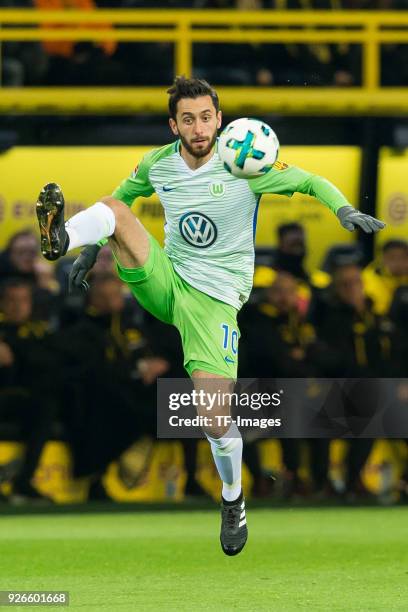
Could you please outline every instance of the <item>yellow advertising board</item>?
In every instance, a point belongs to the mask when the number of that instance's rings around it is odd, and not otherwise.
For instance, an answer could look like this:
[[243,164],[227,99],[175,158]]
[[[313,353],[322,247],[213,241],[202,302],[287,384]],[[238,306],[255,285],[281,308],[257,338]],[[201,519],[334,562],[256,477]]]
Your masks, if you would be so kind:
[[376,236],[376,246],[379,247],[385,242],[391,239],[408,239],[408,149],[400,150],[386,148],[382,148],[380,153],[379,166],[377,207],[377,216],[387,223],[387,227]]
[[[74,214],[103,196],[108,194],[132,171],[146,151],[153,147],[16,147],[0,154],[0,248],[4,248],[12,234],[28,227],[36,228],[34,203],[42,186],[48,182],[54,181],[62,185],[67,203],[67,216]],[[276,241],[276,227],[281,223],[296,220],[305,225],[309,244],[308,265],[313,267],[319,264],[325,252],[332,244],[353,240],[353,236],[343,230],[328,209],[309,196],[297,194],[291,197],[264,195],[259,210],[256,243],[260,245],[274,245]],[[357,205],[361,151],[356,147],[283,147],[279,159],[328,178],[342,190],[352,203]],[[162,208],[157,196],[147,199],[141,198],[135,202],[133,209],[145,226],[159,241],[163,240],[164,217]]]

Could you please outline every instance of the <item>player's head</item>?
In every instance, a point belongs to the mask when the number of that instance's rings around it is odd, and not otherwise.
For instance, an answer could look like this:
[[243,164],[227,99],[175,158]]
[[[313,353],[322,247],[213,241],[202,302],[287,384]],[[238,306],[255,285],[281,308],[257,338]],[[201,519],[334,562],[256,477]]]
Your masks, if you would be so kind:
[[175,79],[172,87],[168,90],[169,98],[169,111],[170,117],[169,122],[172,132],[179,137],[185,149],[193,156],[197,158],[205,157],[213,149],[217,136],[217,131],[221,125],[221,114],[218,96],[214,89],[203,79],[192,78],[188,79],[183,76],[179,76]]

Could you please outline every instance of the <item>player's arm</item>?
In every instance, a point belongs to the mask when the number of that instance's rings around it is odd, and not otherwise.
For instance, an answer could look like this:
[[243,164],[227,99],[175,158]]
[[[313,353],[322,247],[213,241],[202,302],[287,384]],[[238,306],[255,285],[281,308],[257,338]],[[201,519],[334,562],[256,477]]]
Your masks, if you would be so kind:
[[[128,178],[124,179],[118,187],[113,192],[111,196],[106,196],[100,200],[106,203],[114,199],[121,201],[130,207],[138,196],[149,197],[154,191],[149,179],[150,157],[148,153]],[[102,246],[107,243],[106,238],[97,244],[86,246],[75,261],[69,275],[69,290],[70,292],[77,288],[88,288],[85,277],[95,264],[98,254]]]
[[112,196],[108,196],[109,200],[111,198],[121,201],[130,207],[138,196],[149,197],[154,193],[154,189],[150,182],[149,175],[150,166],[151,166],[149,153],[143,157],[140,163],[131,174],[130,176],[123,180],[117,188],[113,191]]
[[296,192],[302,193],[313,196],[335,213],[343,227],[350,231],[359,227],[367,233],[376,232],[385,227],[383,222],[356,210],[338,188],[325,178],[308,172],[294,166],[290,166],[279,161],[274,164],[269,172],[262,176],[248,181],[251,188],[256,194],[273,193],[285,195],[290,197]]

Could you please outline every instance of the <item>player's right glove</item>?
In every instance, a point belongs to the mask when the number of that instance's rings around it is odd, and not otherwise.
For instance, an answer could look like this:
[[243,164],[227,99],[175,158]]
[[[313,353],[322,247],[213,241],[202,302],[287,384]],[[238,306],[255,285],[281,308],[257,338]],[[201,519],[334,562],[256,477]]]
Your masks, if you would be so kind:
[[69,292],[79,289],[87,290],[89,286],[85,278],[87,274],[95,264],[101,246],[97,244],[86,246],[81,252],[77,259],[74,262],[69,275]]
[[341,224],[346,230],[352,231],[359,227],[366,233],[377,232],[385,227],[385,223],[369,215],[360,212],[351,206],[346,205],[338,209],[337,214]]

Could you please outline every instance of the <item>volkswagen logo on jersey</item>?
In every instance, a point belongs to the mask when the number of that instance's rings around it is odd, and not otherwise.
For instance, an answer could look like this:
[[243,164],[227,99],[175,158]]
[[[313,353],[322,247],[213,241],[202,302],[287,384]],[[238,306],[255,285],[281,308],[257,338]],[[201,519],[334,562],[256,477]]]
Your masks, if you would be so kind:
[[188,243],[195,247],[204,248],[211,246],[215,241],[217,237],[217,229],[214,223],[210,218],[203,214],[198,212],[187,212],[180,219],[179,226],[181,235],[186,241]]

